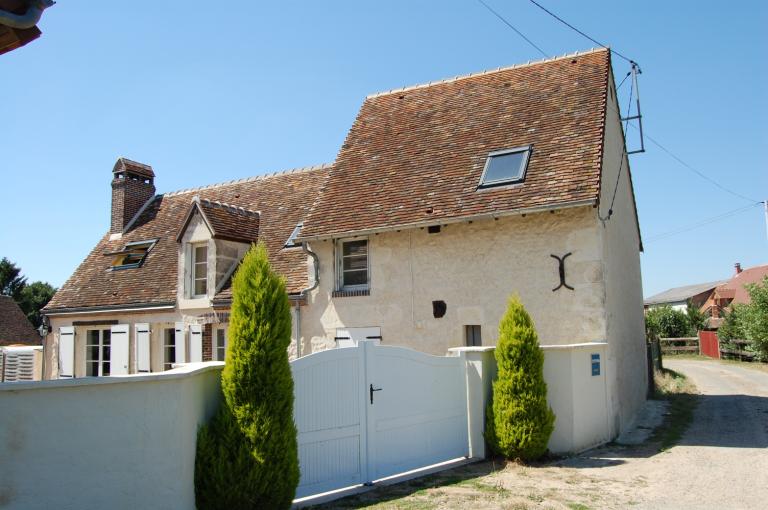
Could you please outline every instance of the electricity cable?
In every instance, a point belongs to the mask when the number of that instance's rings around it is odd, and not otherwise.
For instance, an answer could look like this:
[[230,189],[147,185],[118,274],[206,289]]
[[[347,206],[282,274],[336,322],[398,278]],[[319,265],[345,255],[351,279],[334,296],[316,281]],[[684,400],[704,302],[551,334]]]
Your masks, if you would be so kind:
[[747,206],[726,212],[719,215],[702,220],[698,222],[669,231],[652,236],[646,239],[646,243],[653,242],[660,240],[693,230],[744,212],[750,210],[755,207],[763,204],[763,202],[759,202]]
[[522,38],[542,54],[545,58],[549,58],[549,55],[546,53],[538,46],[534,43],[520,31],[516,28],[508,21],[502,16],[492,8],[483,0],[476,0],[481,4],[488,10],[515,32]]

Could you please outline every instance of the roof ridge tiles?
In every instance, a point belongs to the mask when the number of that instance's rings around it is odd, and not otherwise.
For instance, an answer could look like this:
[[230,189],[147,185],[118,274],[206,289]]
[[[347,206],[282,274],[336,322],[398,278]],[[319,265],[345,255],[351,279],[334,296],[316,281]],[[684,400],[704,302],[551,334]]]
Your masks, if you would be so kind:
[[441,80],[401,87],[367,95],[365,99],[371,99],[396,93],[400,93],[430,87],[436,85],[444,84],[485,75],[542,64],[564,59],[591,54],[600,51],[610,51],[610,48],[593,48],[589,50],[579,51],[569,54],[541,59],[534,61],[529,60],[524,64],[516,64],[509,66],[468,73]]
[[162,196],[169,197],[177,196],[194,192],[212,189],[237,184],[248,182],[253,182],[270,178],[324,169],[327,169],[333,166],[333,163],[324,163],[321,164],[277,171],[260,175],[231,180],[192,188],[186,188],[179,190],[163,193]]
[[199,197],[199,195],[195,195],[193,198],[193,202],[211,207],[223,209],[233,213],[245,216],[250,216],[259,217],[261,213],[243,207],[216,200],[211,200]]

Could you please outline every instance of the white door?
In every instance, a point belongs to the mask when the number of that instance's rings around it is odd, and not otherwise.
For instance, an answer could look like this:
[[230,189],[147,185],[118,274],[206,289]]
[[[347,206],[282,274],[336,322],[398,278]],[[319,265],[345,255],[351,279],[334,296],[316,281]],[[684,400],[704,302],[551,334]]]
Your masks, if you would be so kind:
[[74,335],[75,337],[74,327],[59,327],[59,378],[70,378],[74,377]]
[[150,328],[148,323],[137,323],[135,326],[135,352],[137,368],[137,372],[141,373],[150,372],[151,370],[150,357]]
[[354,328],[337,328],[335,340],[336,340],[337,347],[341,348],[357,346],[359,341],[364,340],[372,340],[378,345],[381,341],[381,327],[356,327]]
[[186,354],[186,338],[184,326],[183,322],[176,322],[175,325],[175,363],[186,363],[187,359]]
[[301,475],[296,497],[301,497],[372,481],[396,474],[469,455],[467,423],[466,377],[464,363],[460,357],[437,357],[404,348],[379,346],[371,339],[346,348],[327,350],[294,360],[291,364],[294,381],[294,419],[297,426]]
[[129,324],[119,324],[111,327],[110,356],[110,375],[125,375],[129,373]]
[[202,362],[203,360],[202,326],[198,324],[192,324],[190,327],[190,362]]

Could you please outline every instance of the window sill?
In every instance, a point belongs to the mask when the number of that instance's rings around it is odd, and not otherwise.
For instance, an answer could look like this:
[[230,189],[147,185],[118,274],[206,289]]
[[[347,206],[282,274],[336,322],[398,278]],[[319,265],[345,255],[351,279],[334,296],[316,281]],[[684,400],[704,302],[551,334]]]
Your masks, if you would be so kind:
[[332,297],[336,298],[337,297],[349,297],[366,296],[370,296],[370,289],[361,289],[357,290],[336,290],[332,292]]

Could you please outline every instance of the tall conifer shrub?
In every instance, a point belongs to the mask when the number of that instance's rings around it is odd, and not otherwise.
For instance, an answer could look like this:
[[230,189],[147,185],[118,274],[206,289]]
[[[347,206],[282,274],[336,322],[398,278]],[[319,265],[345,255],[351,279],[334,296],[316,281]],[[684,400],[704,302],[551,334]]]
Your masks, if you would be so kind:
[[228,336],[229,344],[222,379],[223,402],[217,414],[208,426],[202,427],[198,435],[195,480],[196,501],[198,509],[240,509],[253,508],[286,509],[290,507],[299,479],[296,430],[293,420],[293,383],[287,352],[291,337],[291,315],[284,281],[270,269],[265,247],[260,243],[249,250],[233,279],[233,297]]
[[555,417],[546,400],[547,388],[543,375],[544,356],[539,346],[537,334],[533,322],[516,295],[509,299],[508,308],[499,325],[499,337],[495,351],[498,370],[497,378],[493,384],[493,398],[487,409],[486,438],[493,451],[511,459],[531,460],[541,457],[546,451],[549,438],[553,430]]

